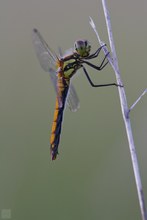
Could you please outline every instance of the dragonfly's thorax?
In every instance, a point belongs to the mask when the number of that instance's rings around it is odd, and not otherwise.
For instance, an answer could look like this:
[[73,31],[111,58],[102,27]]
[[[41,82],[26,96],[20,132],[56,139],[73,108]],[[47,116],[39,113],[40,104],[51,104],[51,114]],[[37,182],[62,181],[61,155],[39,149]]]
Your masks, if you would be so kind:
[[79,68],[81,68],[80,56],[76,53],[74,53],[70,55],[62,58],[62,59],[59,61],[63,63],[62,64],[61,67],[62,65],[63,74],[65,78],[71,78],[76,72]]

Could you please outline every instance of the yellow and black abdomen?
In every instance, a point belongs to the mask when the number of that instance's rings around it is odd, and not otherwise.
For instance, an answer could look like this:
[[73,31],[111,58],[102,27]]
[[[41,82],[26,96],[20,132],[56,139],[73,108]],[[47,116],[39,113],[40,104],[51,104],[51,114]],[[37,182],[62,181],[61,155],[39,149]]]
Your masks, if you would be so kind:
[[[52,126],[50,142],[50,148],[52,160],[55,160],[57,156],[58,152],[58,148],[60,139],[61,130],[63,117],[63,114],[65,106],[66,99],[69,87],[69,81],[67,82],[63,77],[59,77],[61,78],[58,78],[58,86],[57,86],[59,91],[58,92],[59,97],[56,98],[56,102],[55,106],[54,117]],[[62,107],[59,103],[59,99],[62,103]]]

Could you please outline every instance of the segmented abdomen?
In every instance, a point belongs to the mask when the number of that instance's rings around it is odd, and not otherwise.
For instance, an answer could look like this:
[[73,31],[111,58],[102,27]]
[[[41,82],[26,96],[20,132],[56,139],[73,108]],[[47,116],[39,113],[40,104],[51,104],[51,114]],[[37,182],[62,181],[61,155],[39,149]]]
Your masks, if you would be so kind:
[[[65,107],[65,103],[69,87],[69,86],[66,81],[62,78],[61,77],[58,81],[58,88],[60,97],[57,97],[56,99],[56,103],[55,108],[53,121],[51,133],[50,144],[50,149],[52,160],[55,160],[57,156],[58,152],[58,148],[60,139],[61,130],[63,117],[63,112]],[[59,99],[60,99],[62,103],[62,107],[60,107],[59,103]]]

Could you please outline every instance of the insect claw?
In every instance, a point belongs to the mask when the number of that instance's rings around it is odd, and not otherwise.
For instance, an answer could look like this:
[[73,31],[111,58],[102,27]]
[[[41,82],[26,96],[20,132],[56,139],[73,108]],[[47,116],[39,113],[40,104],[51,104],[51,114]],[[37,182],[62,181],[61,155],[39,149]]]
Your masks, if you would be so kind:
[[119,87],[124,87],[124,85],[119,84],[115,84]]

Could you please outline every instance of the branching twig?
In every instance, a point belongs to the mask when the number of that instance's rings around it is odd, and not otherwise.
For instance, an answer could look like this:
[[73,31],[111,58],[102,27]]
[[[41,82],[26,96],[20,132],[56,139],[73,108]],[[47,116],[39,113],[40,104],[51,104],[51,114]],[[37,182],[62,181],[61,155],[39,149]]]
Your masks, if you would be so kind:
[[130,108],[129,110],[129,114],[130,112],[140,100],[141,99],[143,95],[145,95],[146,92],[147,94],[147,90],[146,88],[143,92],[133,104]]
[[[133,168],[136,184],[139,201],[142,219],[143,220],[147,220],[147,217],[145,204],[142,186],[139,169],[138,163],[135,146],[132,131],[131,124],[128,112],[129,112],[129,110],[127,102],[126,95],[124,87],[118,87],[119,94],[121,107],[123,117],[127,135],[129,146],[132,162]],[[114,44],[113,38],[111,25],[109,13],[106,4],[106,0],[102,0],[103,8],[106,21],[107,29],[109,38],[110,46],[112,54],[112,59],[109,54],[108,59],[111,65],[115,72],[117,82],[117,84],[122,85],[123,85],[122,79],[121,79],[119,67]],[[104,44],[100,39],[94,23],[90,17],[90,23],[92,27],[95,32],[99,42],[101,46]],[[106,55],[108,51],[106,47],[103,47],[103,50]],[[139,101],[138,99],[137,103]]]

